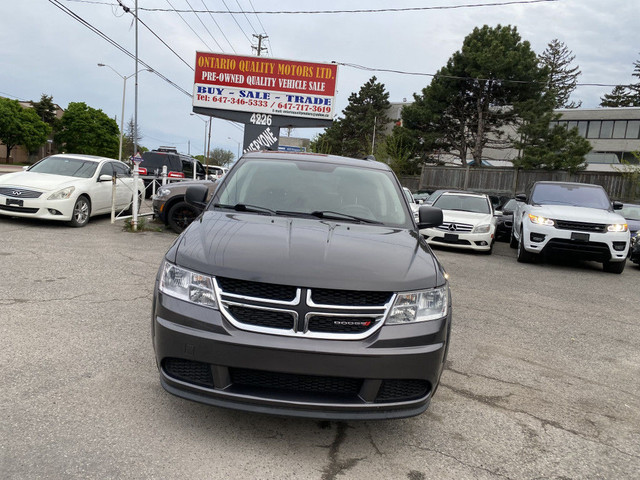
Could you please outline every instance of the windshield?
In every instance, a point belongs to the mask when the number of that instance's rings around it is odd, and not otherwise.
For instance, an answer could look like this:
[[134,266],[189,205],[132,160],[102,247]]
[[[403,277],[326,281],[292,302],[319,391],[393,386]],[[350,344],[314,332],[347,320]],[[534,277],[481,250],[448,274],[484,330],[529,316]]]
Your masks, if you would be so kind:
[[640,205],[624,205],[622,209],[618,212],[626,219],[640,221]]
[[565,205],[603,209],[608,210],[610,207],[610,203],[606,193],[602,187],[595,185],[573,184],[546,184],[542,183],[536,185],[533,191],[531,199],[533,204],[542,205]]
[[98,165],[98,162],[59,156],[50,156],[33,165],[28,171],[33,172],[50,174],[81,178],[91,178],[94,174]]
[[446,210],[466,211],[467,212],[489,214],[491,211],[487,198],[462,194],[458,195],[452,194],[442,194],[433,204],[433,206]]
[[224,207],[240,205],[254,207],[242,211],[256,211],[260,209],[283,215],[311,215],[342,220],[352,216],[366,221],[405,227],[411,222],[395,178],[391,172],[329,163],[272,159],[250,159],[241,164],[220,188],[212,204]]

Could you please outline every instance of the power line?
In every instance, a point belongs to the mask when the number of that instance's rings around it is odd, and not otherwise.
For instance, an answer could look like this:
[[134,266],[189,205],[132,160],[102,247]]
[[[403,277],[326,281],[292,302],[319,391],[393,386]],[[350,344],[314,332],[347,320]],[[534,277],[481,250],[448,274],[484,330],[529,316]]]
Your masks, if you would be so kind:
[[[247,16],[246,12],[243,11],[243,14],[249,25],[253,31],[253,32],[257,34],[258,33],[254,27],[253,28],[253,24],[252,24]],[[242,8],[239,2],[239,0],[235,0],[241,11],[242,9]]]
[[[225,39],[231,48],[234,53],[236,53],[235,49],[229,40],[218,23],[210,12],[209,11],[209,15],[218,29]],[[207,8],[204,2],[204,0],[200,0],[205,8],[206,9]],[[222,48],[220,49],[224,52]]]
[[[393,8],[367,9],[337,10],[305,10],[289,11],[281,10],[277,11],[273,10],[259,11],[231,11],[227,6],[227,11],[221,10],[211,10],[197,11],[201,13],[232,14],[230,15],[250,13],[270,15],[275,14],[351,14],[374,13],[393,13],[438,10],[448,10],[468,8],[477,8],[503,6],[518,5],[524,5],[557,2],[561,0],[511,0],[513,1],[487,3],[481,4],[467,4],[444,6],[411,7]],[[139,10],[155,12],[173,12],[173,10],[160,8],[138,7]],[[113,5],[107,2],[94,0],[65,0],[83,3]],[[188,10],[176,10],[182,13],[188,13]]]
[[[546,81],[512,80],[508,79],[488,78],[468,77],[448,75],[419,72],[414,72],[391,69],[373,67],[369,67],[351,63],[335,62],[331,62],[336,64],[366,71],[392,73],[411,76],[426,76],[436,78],[441,78],[459,80],[492,81],[497,81],[506,83],[525,84],[546,84]],[[615,84],[587,83],[576,83],[576,86],[614,87],[618,85]],[[631,85],[622,85],[626,87]]]
[[[136,58],[134,54],[130,52],[112,39],[71,10],[61,4],[59,0],[47,0],[68,15],[98,35],[126,55],[133,59]],[[183,93],[192,98],[192,95],[188,92],[142,60],[138,59],[139,63],[143,65],[153,73]]]
[[252,0],[249,0],[249,3],[265,35],[267,35],[267,41],[269,45],[269,52],[271,56],[275,55],[268,35],[266,29],[262,23],[260,19],[260,18],[256,12],[252,2]]
[[[213,50],[211,48],[200,36],[191,26],[187,21],[173,6],[170,1],[171,0],[166,0],[167,2],[183,21],[188,27],[200,40],[209,50]],[[191,10],[195,13],[197,13],[192,8]]]
[[[234,21],[240,29],[250,44],[251,42],[251,41],[246,33],[243,28],[242,28],[232,12],[231,12],[226,3],[225,0],[222,0],[222,2],[225,6],[227,9],[228,13],[230,13]],[[221,12],[216,12],[219,13],[223,13]],[[242,13],[244,12],[239,12]]]
[[222,52],[224,52],[224,51],[221,46],[218,42],[213,36],[209,30],[200,17],[195,11],[191,5],[188,0],[185,0],[191,9],[194,13],[197,19],[198,19],[209,35],[213,40]]

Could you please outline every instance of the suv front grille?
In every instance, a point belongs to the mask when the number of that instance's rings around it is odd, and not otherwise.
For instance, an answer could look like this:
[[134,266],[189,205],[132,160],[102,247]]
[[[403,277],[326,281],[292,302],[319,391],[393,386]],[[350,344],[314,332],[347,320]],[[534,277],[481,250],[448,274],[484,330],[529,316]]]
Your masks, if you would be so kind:
[[239,329],[283,335],[333,339],[362,339],[380,328],[393,302],[394,294],[389,292],[302,288],[290,286],[216,277],[215,286],[223,316]]
[[603,224],[569,221],[565,220],[555,220],[556,228],[564,230],[584,231],[587,232],[602,233],[606,232],[607,225]]

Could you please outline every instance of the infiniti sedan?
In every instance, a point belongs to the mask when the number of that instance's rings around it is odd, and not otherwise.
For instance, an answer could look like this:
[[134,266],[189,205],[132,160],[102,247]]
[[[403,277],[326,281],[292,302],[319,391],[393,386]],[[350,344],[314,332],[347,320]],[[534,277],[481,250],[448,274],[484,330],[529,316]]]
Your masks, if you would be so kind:
[[443,192],[431,206],[441,208],[443,212],[443,223],[438,226],[419,230],[429,244],[468,249],[489,254],[492,253],[495,236],[497,220],[494,214],[492,203],[486,194],[457,192]]
[[[73,154],[60,154],[47,157],[22,171],[0,176],[0,215],[17,217],[64,221],[74,227],[84,227],[92,216],[111,212],[112,200],[117,210],[131,208],[134,189],[130,168],[121,161],[96,156]],[[138,184],[138,199],[143,195],[142,181]],[[115,199],[112,199],[114,191],[112,179],[116,176],[115,189]]]

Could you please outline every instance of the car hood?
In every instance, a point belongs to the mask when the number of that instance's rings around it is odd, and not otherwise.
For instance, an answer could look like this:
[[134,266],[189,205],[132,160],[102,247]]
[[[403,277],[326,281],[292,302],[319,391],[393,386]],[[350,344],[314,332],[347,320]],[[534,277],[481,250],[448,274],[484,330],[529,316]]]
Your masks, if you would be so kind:
[[626,221],[628,225],[629,230],[632,231],[636,231],[640,230],[640,220],[631,219],[627,219]]
[[611,224],[616,223],[626,223],[626,221],[621,215],[603,209],[562,205],[541,205],[539,206],[532,206],[531,213],[537,215],[553,219],[589,223]]
[[73,185],[79,181],[86,181],[91,179],[65,176],[25,171],[6,174],[0,176],[0,185],[7,185],[43,191],[56,191],[69,185]]
[[469,212],[462,211],[448,210],[443,210],[443,222],[464,223],[473,225],[490,224],[492,219],[492,215],[490,214]]
[[442,270],[426,243],[415,231],[387,227],[288,217],[214,211],[207,211],[187,228],[167,254],[167,259],[183,267],[204,273],[252,281],[308,287],[384,291],[405,291],[436,287],[445,283]]

